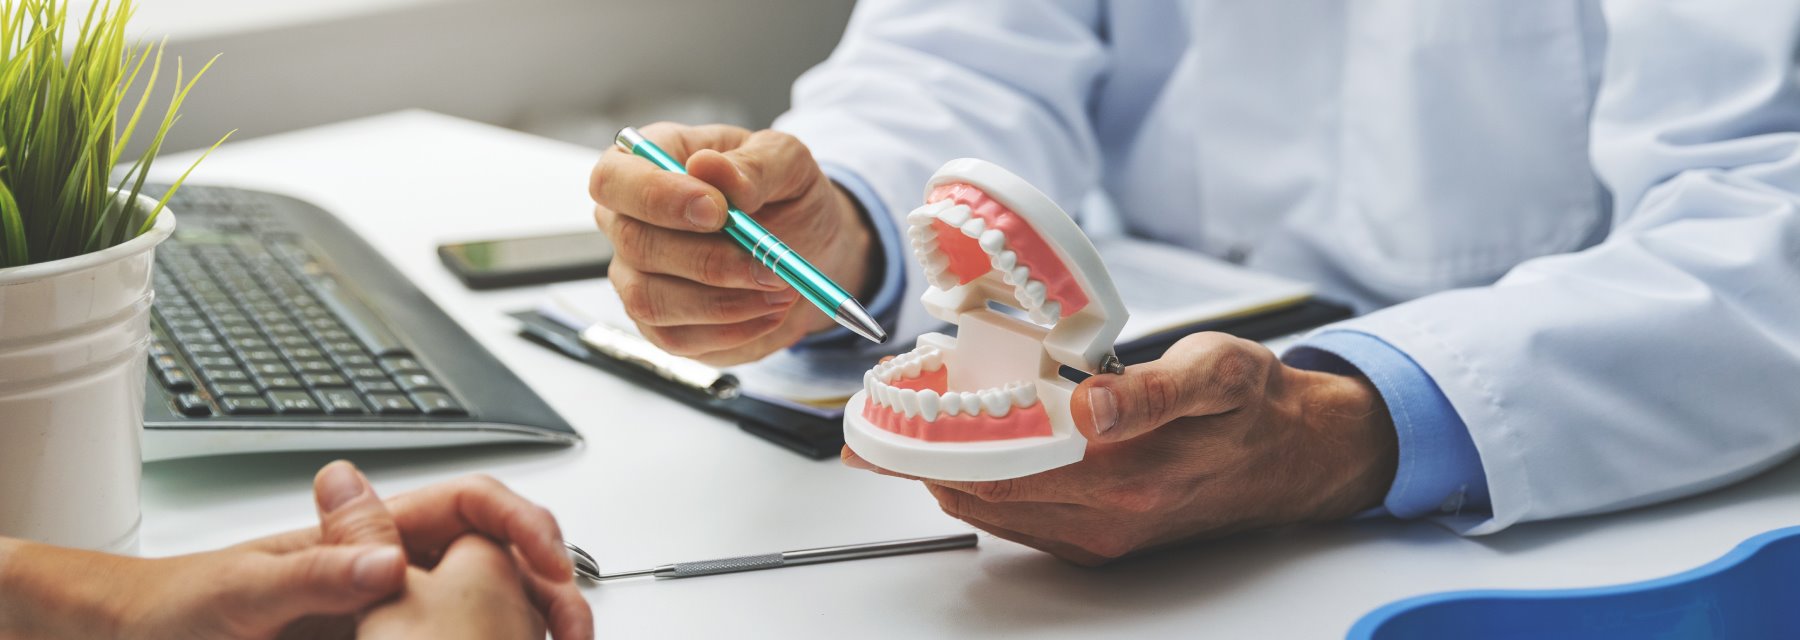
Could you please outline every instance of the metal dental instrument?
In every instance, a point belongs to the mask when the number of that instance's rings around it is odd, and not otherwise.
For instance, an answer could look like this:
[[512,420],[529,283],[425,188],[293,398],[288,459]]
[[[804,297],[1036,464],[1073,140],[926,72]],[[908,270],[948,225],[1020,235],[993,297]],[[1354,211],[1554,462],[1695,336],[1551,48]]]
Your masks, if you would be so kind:
[[607,574],[601,574],[591,557],[574,545],[568,545],[579,575],[590,580],[601,581],[635,577],[682,578],[842,561],[976,547],[978,543],[977,533],[967,533],[945,536],[820,548],[704,561],[670,564],[648,569]]

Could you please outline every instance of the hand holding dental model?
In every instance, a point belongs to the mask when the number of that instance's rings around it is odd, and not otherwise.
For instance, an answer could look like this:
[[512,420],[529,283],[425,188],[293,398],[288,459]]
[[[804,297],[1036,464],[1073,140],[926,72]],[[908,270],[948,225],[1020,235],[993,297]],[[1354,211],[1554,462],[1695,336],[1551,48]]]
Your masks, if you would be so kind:
[[[1259,344],[1220,334],[1193,335],[1174,346],[1162,359],[1115,374],[1096,375],[1078,386],[1059,377],[1058,364],[1096,372],[1126,319],[1123,306],[1092,246],[1060,209],[1026,182],[985,161],[957,160],[943,167],[928,184],[927,203],[906,218],[913,247],[933,285],[923,300],[934,316],[959,325],[958,338],[928,333],[917,350],[877,365],[847,408],[845,461],[849,465],[923,481],[946,512],[988,532],[1086,565],[1184,541],[1294,523],[1340,519],[1380,504],[1393,479],[1398,456],[1394,428],[1375,388],[1363,378],[1290,368]],[[1028,311],[1032,324],[989,309],[989,300]]]

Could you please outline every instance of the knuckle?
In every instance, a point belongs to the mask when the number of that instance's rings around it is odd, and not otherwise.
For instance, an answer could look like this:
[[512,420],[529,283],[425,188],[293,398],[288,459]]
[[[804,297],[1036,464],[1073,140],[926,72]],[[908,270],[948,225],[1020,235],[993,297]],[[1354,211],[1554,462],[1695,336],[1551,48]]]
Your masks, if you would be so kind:
[[1147,371],[1138,388],[1139,396],[1136,401],[1150,417],[1171,417],[1179,408],[1180,389],[1181,381],[1175,374],[1163,369],[1153,369]]
[[641,264],[650,260],[655,254],[651,252],[651,246],[654,241],[649,225],[622,218],[616,218],[615,223],[609,234],[609,238],[615,246],[616,250],[615,258],[631,264]]
[[652,343],[662,350],[672,355],[683,357],[691,357],[700,354],[691,341],[676,332],[661,327],[651,326],[640,326],[641,330]]
[[1015,500],[1020,493],[1016,479],[1006,479],[1002,480],[976,483],[971,487],[974,497],[986,502],[1006,502]]
[[660,320],[660,306],[656,302],[647,282],[640,278],[633,277],[620,282],[614,283],[624,308],[629,316],[642,323],[657,324]]
[[695,272],[703,283],[719,286],[730,284],[738,280],[732,276],[743,276],[750,266],[742,261],[741,252],[727,252],[716,246],[711,246],[693,254],[696,261]]

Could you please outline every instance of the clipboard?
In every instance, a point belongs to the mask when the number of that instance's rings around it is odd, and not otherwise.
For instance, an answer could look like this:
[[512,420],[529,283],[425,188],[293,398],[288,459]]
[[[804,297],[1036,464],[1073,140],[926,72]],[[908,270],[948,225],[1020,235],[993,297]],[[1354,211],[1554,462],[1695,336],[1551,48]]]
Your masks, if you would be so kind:
[[[730,420],[744,431],[813,460],[837,458],[844,443],[841,410],[833,414],[809,413],[745,395],[721,398],[665,378],[637,364],[613,358],[583,344],[578,332],[535,311],[524,311],[508,314],[522,324],[519,332],[522,337],[703,412]],[[1265,341],[1288,336],[1353,316],[1351,307],[1316,297],[1300,303],[1246,316],[1201,322],[1121,345],[1118,354],[1127,365],[1155,361],[1181,338],[1194,333],[1216,331],[1251,340]],[[1087,374],[1064,368],[1064,375],[1078,381]]]

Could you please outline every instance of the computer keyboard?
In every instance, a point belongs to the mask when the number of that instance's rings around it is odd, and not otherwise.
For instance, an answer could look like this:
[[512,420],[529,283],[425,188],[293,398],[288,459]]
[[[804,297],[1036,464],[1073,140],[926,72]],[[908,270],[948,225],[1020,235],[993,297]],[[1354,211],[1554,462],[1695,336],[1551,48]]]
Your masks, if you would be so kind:
[[335,217],[305,202],[273,194],[218,187],[185,186],[169,204],[178,224],[174,236],[157,249],[145,441],[146,460],[259,451],[428,447],[514,441],[568,444],[581,440],[549,407]]

